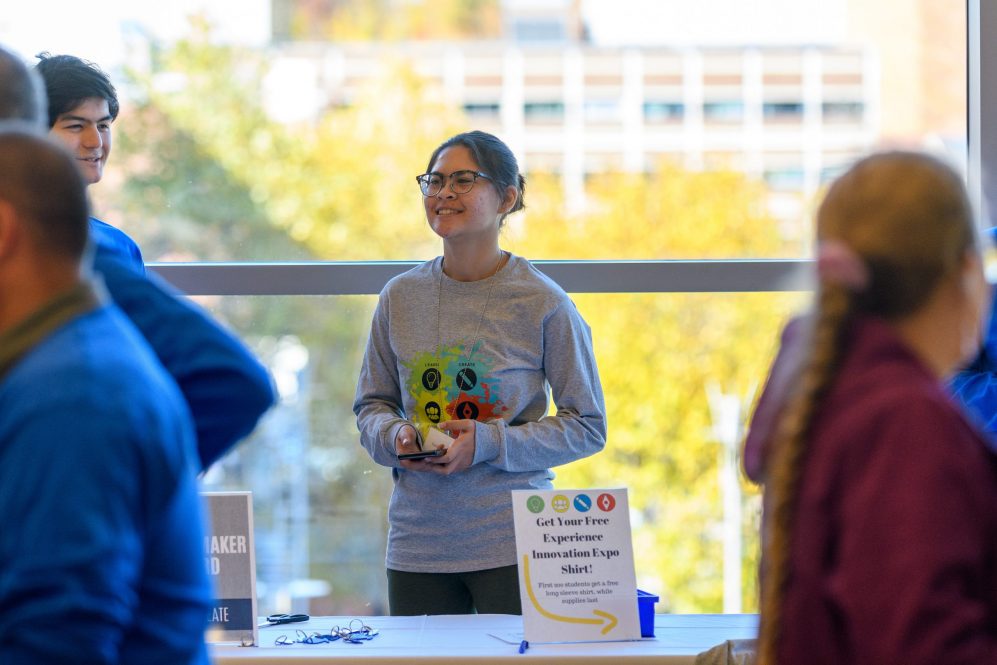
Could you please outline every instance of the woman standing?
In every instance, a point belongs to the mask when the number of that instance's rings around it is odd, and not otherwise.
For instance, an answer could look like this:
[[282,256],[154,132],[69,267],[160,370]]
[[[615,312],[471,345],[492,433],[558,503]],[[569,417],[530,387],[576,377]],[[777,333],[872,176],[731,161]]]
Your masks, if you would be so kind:
[[831,187],[817,214],[817,262],[819,281],[812,314],[791,325],[754,420],[745,449],[746,470],[765,485],[759,663],[943,664],[997,662],[997,457],[947,393],[942,380],[974,354],[979,345],[986,290],[970,206],[960,177],[937,159],[915,153],[885,153],[859,161]]
[[[602,450],[606,434],[605,407],[588,326],[564,291],[525,259],[500,249],[499,235],[505,216],[523,208],[524,181],[510,148],[490,134],[474,130],[446,140],[431,156],[426,174],[417,176],[430,228],[443,239],[443,255],[390,280],[380,295],[358,383],[354,408],[363,445],[376,463],[392,468],[394,490],[390,500],[387,569],[390,611],[393,615],[481,613],[521,613],[510,490],[552,488],[551,469]],[[441,429],[455,439],[442,456],[399,461],[398,455],[435,447]],[[551,396],[558,409],[549,415]]]

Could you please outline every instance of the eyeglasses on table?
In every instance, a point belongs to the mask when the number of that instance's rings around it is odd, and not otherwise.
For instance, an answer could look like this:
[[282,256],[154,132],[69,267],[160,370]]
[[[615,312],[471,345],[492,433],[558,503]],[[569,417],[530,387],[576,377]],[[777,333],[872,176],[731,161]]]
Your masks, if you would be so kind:
[[293,639],[286,635],[281,635],[276,638],[275,645],[284,646],[295,644],[325,644],[341,640],[345,643],[358,644],[371,640],[379,634],[378,630],[366,624],[360,619],[352,619],[346,627],[335,625],[326,633],[315,632],[309,633],[299,629],[295,629],[295,635]]

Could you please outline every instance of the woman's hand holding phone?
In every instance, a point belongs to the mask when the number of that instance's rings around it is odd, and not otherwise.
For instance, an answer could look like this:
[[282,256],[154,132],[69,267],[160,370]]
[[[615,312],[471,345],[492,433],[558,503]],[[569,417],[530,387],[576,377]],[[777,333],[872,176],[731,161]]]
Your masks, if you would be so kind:
[[440,423],[439,428],[447,433],[450,437],[454,437],[447,449],[447,455],[437,458],[426,458],[421,464],[428,470],[441,475],[448,475],[462,471],[472,466],[475,449],[475,442],[476,420],[452,420]]
[[396,455],[398,460],[402,462],[403,468],[422,470],[427,470],[425,465],[419,461],[445,455],[447,451],[447,447],[453,440],[441,431],[431,428],[425,444],[432,447],[426,450],[421,449],[415,429],[410,425],[405,425],[400,429],[396,439]]
[[[400,460],[407,459],[400,456],[416,454],[422,452],[418,440],[417,434],[415,429],[412,425],[406,424],[401,427],[396,435],[395,443],[396,455]],[[402,466],[407,466],[404,462]]]

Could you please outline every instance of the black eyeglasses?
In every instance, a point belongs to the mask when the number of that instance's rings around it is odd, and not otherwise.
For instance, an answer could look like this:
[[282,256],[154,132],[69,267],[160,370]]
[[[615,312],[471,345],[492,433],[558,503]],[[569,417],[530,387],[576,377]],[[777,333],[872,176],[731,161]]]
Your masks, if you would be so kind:
[[486,174],[471,170],[458,170],[447,176],[440,173],[428,173],[417,176],[416,179],[424,196],[436,196],[443,188],[445,181],[449,180],[449,186],[451,191],[456,194],[463,194],[470,191],[478,178],[492,179]]

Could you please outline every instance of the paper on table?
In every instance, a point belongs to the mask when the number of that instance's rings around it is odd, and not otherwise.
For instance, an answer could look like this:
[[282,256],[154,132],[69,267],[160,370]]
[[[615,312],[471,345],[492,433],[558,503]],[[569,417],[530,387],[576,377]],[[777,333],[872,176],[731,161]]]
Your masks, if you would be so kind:
[[513,645],[519,645],[523,639],[523,631],[512,632],[504,633],[506,632],[488,633],[488,635],[506,643]]

